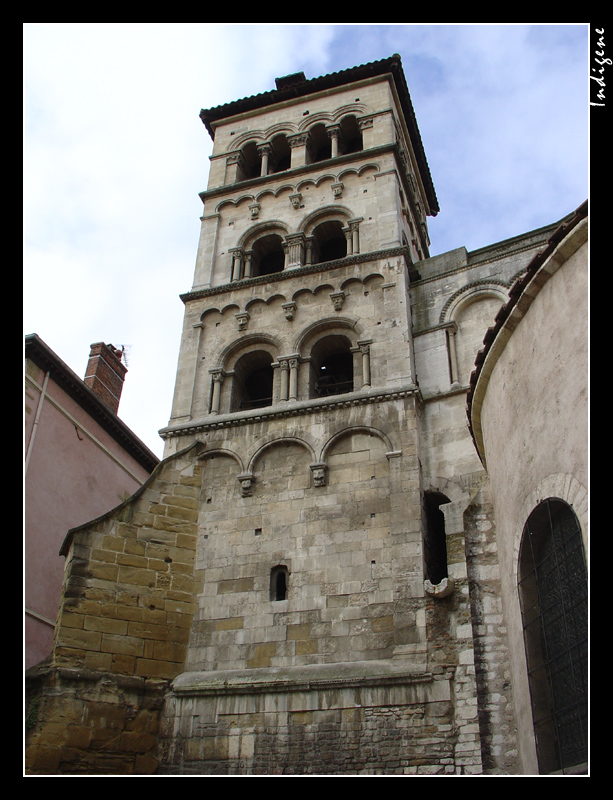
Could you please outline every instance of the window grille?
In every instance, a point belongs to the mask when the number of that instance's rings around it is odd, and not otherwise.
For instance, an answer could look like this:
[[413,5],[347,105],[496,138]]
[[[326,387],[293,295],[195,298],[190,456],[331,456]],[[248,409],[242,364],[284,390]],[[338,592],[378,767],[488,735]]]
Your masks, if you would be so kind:
[[587,589],[587,572],[581,533],[577,518],[571,508],[561,500],[549,498],[533,510],[524,529],[520,554],[519,589],[536,742],[540,773],[564,772],[587,762],[587,662],[587,622],[588,612]]

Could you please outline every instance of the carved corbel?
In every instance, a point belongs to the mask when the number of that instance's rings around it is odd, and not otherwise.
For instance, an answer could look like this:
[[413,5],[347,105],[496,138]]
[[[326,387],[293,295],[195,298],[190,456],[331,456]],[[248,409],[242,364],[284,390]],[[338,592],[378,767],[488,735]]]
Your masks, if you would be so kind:
[[313,485],[316,487],[323,487],[326,485],[327,469],[327,464],[322,462],[320,463],[311,464],[310,467],[313,478]]
[[295,193],[289,196],[289,197],[291,204],[294,209],[299,209],[301,204],[302,198],[302,197],[301,193]]
[[338,292],[335,292],[330,294],[331,299],[335,310],[338,311],[342,310],[345,299],[345,294],[342,290]]
[[252,495],[254,488],[255,479],[252,473],[244,473],[237,476],[240,484],[241,497],[248,497]]
[[248,312],[243,312],[235,314],[235,318],[237,319],[238,323],[238,328],[240,332],[246,329],[250,316]]
[[344,188],[344,184],[341,182],[337,182],[339,183],[332,184],[332,190],[334,197],[341,197]]
[[286,319],[291,321],[294,317],[296,310],[296,303],[292,301],[287,303],[282,304],[283,311]]

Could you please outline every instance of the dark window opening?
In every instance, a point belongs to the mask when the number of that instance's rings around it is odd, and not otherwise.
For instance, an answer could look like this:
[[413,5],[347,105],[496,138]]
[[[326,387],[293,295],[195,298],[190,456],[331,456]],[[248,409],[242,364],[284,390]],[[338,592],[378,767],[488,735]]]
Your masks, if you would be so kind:
[[278,565],[272,569],[270,580],[270,599],[273,601],[281,601],[287,599],[288,583],[289,573],[287,567],[283,565]]
[[354,388],[353,371],[353,355],[350,348],[350,344],[346,337],[338,335],[332,335],[321,340],[315,345],[311,354],[311,364],[313,372],[313,384],[311,396],[316,397],[322,397],[352,392]]
[[438,492],[431,491],[425,493],[423,498],[425,518],[424,555],[426,575],[427,579],[435,586],[448,576],[446,537],[444,513],[440,510],[440,505],[451,502],[446,496]]
[[259,408],[270,405],[272,401],[272,383],[273,377],[271,368],[264,368],[255,371],[248,376],[245,382],[245,398],[241,403],[241,409]]
[[257,240],[252,248],[251,277],[264,276],[283,271],[285,264],[285,254],[283,248],[283,241],[280,235],[276,234],[269,234]]
[[238,175],[238,180],[241,181],[259,177],[261,173],[261,158],[258,152],[255,142],[248,142],[241,151],[240,169]]
[[331,158],[331,142],[325,127],[323,124],[318,124],[309,130],[309,139],[308,150],[311,164]]
[[316,395],[317,397],[346,393],[353,391],[353,357],[351,353],[340,353],[329,357],[319,366]]
[[256,409],[272,405],[273,383],[272,355],[265,351],[256,351],[244,355],[237,361],[234,371],[234,387],[232,405],[232,411]]
[[342,223],[338,220],[331,220],[322,223],[313,230],[313,263],[321,263],[338,259],[343,258],[347,255],[347,240],[344,232]]
[[363,148],[363,137],[357,121],[354,116],[349,116],[341,119],[342,153],[349,154],[361,151]]
[[286,136],[281,134],[277,136],[272,140],[271,147],[271,154],[269,162],[269,173],[278,173],[289,169],[291,165],[291,150],[288,142]]
[[560,500],[550,498],[536,507],[530,515],[524,529],[519,559],[519,589],[539,772],[544,775],[587,764],[587,572],[581,533],[577,519],[570,506]]

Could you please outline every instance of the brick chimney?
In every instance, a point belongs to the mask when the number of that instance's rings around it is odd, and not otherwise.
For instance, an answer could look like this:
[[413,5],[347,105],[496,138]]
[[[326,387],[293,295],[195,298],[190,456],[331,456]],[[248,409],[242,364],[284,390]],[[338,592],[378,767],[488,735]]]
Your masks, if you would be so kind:
[[101,342],[91,345],[90,354],[84,382],[116,415],[118,408],[124,380],[127,369],[121,361],[122,352],[110,344],[108,345]]

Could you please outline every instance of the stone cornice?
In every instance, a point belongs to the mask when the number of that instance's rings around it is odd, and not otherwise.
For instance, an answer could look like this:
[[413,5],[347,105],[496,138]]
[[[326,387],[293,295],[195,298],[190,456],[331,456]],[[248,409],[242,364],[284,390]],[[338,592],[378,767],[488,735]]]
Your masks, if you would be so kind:
[[325,410],[385,402],[410,397],[420,398],[419,388],[412,384],[391,389],[383,390],[362,390],[345,394],[296,402],[285,402],[255,410],[219,415],[212,415],[199,419],[170,425],[160,430],[159,435],[164,439],[201,433],[216,429],[242,426],[269,420],[306,415]]
[[346,663],[261,669],[184,673],[175,679],[172,686],[173,693],[178,696],[204,696],[299,692],[316,690],[321,691],[350,688],[406,685],[432,684],[435,680],[433,674],[428,672],[411,672],[410,668],[392,667],[388,664],[376,661],[367,663]]
[[189,301],[226,293],[241,288],[268,284],[288,280],[294,278],[341,268],[361,263],[399,256],[404,257],[408,267],[411,267],[410,250],[409,246],[399,246],[378,251],[350,256],[332,261],[324,262],[286,270],[268,275],[244,279],[214,287],[193,290],[179,296],[185,305]]

